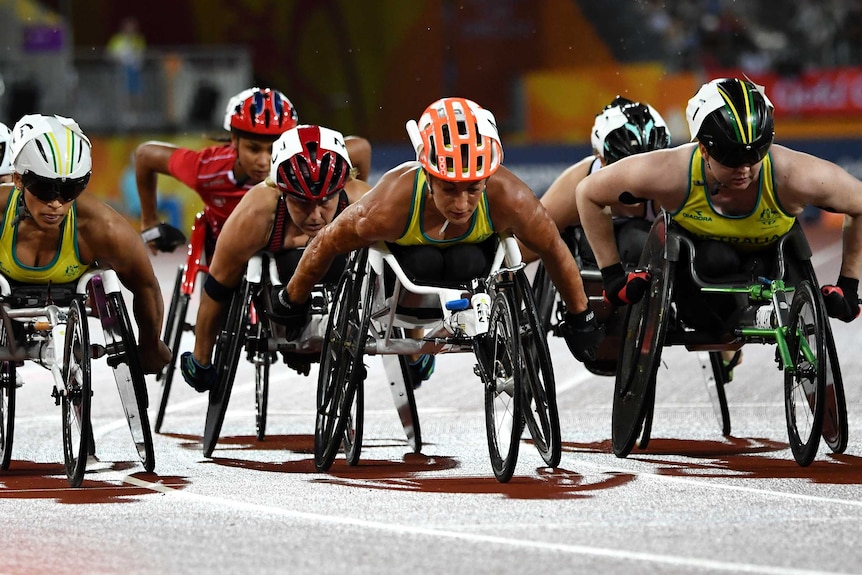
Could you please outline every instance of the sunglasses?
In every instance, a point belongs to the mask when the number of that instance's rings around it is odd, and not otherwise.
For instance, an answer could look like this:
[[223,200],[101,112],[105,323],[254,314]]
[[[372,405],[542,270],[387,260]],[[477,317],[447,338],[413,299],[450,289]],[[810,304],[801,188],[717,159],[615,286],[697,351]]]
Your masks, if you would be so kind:
[[28,170],[21,177],[22,183],[25,188],[38,199],[45,203],[49,203],[55,200],[59,200],[63,203],[67,203],[75,200],[86,188],[90,179],[90,172],[83,177],[72,179],[65,179],[58,180],[42,177]]
[[753,165],[763,160],[769,149],[772,141],[761,144],[757,147],[741,145],[733,146],[723,150],[709,149],[709,154],[715,161],[728,168],[737,168],[745,164]]

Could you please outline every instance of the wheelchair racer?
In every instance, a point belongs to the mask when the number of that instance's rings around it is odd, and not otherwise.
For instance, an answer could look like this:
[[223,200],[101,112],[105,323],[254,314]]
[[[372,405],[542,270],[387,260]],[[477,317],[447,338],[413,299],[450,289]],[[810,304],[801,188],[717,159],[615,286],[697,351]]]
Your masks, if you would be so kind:
[[90,141],[72,118],[33,114],[23,116],[12,129],[11,151],[13,186],[4,186],[0,195],[0,211],[3,215],[0,227],[0,272],[9,279],[12,286],[46,284],[62,289],[63,284],[74,284],[92,266],[113,268],[122,283],[134,296],[132,308],[139,331],[138,345],[142,368],[145,373],[156,373],[171,359],[171,353],[160,337],[163,309],[162,295],[147,252],[136,230],[119,214],[107,205],[84,192],[90,179],[92,166]]
[[503,152],[493,115],[474,102],[463,98],[443,98],[431,104],[418,121],[407,122],[407,130],[417,154],[417,160],[405,163],[387,172],[370,191],[315,237],[306,250],[282,297],[285,311],[302,317],[306,313],[310,291],[325,273],[336,256],[383,241],[388,242],[407,273],[418,280],[468,281],[485,275],[489,271],[496,235],[510,232],[541,257],[569,310],[565,319],[567,344],[578,359],[592,356],[601,335],[588,302],[576,263],[552,221],[530,188],[502,164]]
[[[829,316],[848,322],[859,316],[858,281],[862,265],[862,183],[833,163],[774,143],[773,105],[761,88],[748,80],[720,78],[703,85],[688,103],[686,113],[693,142],[673,149],[655,151],[628,157],[585,178],[577,187],[576,196],[582,224],[601,270],[605,297],[618,305],[639,301],[648,285],[648,278],[623,271],[607,208],[637,201],[654,200],[664,207],[676,222],[694,237],[698,248],[694,264],[699,273],[709,278],[722,278],[736,273],[758,275],[773,262],[776,241],[790,230],[805,207],[810,205],[846,215],[843,236],[843,256],[837,283],[821,288]],[[688,324],[709,327],[727,321],[730,310],[689,308]],[[693,284],[687,293],[680,287],[680,300],[695,296]]]
[[[248,261],[263,249],[274,253],[281,278],[288,277],[296,266],[302,248],[343,210],[369,189],[368,184],[351,176],[352,167],[342,134],[322,126],[301,125],[283,133],[273,145],[273,157],[268,179],[251,189],[242,199],[225,223],[218,240],[205,282],[197,317],[194,352],[184,352],[181,357],[181,371],[186,382],[199,392],[209,391],[215,384],[217,373],[211,362],[215,341],[225,319],[231,298],[240,284]],[[283,323],[279,313],[282,307],[275,300],[267,311],[275,322]],[[332,283],[336,283],[344,267],[332,266]],[[286,321],[295,332],[300,327],[289,313]],[[308,365],[294,367],[301,372],[308,373]],[[277,294],[283,291],[279,285]]]
[[[273,142],[285,131],[296,126],[298,122],[296,109],[287,97],[277,90],[255,87],[243,91],[230,99],[225,112],[223,128],[230,133],[230,141],[197,151],[178,147],[167,143],[151,141],[140,144],[135,153],[136,180],[141,207],[141,228],[145,237],[156,236],[150,243],[151,251],[171,251],[186,242],[179,231],[159,221],[157,209],[157,177],[159,173],[170,175],[194,190],[204,202],[204,213],[208,234],[205,250],[207,262],[211,258],[216,240],[227,218],[248,191],[267,177],[270,168]],[[366,178],[370,169],[371,153],[370,144],[364,138],[352,137],[347,139],[348,152],[355,157],[360,177]]]
[[[666,123],[659,113],[649,104],[634,101],[618,96],[597,114],[591,132],[591,142],[594,153],[566,169],[554,181],[540,199],[570,247],[580,260],[581,266],[596,267],[592,251],[579,225],[580,221],[574,191],[580,181],[601,168],[631,155],[669,147],[671,140]],[[615,234],[622,261],[637,264],[652,222],[655,218],[656,210],[651,201],[635,204],[623,204],[612,207]],[[524,249],[524,261],[533,261],[537,257]]]

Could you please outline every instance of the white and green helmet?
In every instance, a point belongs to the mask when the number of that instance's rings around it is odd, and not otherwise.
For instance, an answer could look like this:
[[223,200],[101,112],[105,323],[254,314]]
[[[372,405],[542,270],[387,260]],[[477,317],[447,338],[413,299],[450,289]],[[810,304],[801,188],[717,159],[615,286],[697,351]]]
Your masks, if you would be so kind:
[[30,114],[22,117],[13,127],[11,142],[11,160],[14,171],[22,175],[28,172],[43,179],[55,180],[63,182],[78,180],[89,176],[92,167],[91,150],[91,143],[79,126],[73,119],[55,115]]

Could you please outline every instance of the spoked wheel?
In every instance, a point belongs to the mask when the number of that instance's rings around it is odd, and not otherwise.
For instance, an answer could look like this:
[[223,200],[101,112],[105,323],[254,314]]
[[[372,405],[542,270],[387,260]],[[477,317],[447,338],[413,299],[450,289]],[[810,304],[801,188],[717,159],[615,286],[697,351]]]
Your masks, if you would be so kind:
[[357,384],[351,409],[345,426],[343,442],[343,448],[348,465],[354,466],[358,464],[360,458],[364,424],[364,382],[360,380]]
[[161,397],[155,423],[155,432],[160,432],[166,409],[180,351],[180,346],[183,333],[189,328],[186,324],[186,316],[190,300],[190,296],[181,290],[186,267],[182,266],[178,271],[168,312],[163,339],[164,343],[171,349],[172,355],[171,359],[157,376],[157,381],[161,381]]
[[519,326],[521,350],[523,354],[523,412],[526,425],[530,432],[537,450],[548,467],[555,467],[559,465],[561,458],[561,434],[555,387],[555,380],[547,340],[546,332],[542,327],[530,286],[523,269],[515,273],[515,283],[519,316]]
[[82,483],[88,457],[91,432],[91,365],[89,332],[86,313],[80,300],[72,300],[67,317],[64,359],[62,373],[65,389],[61,396],[63,424],[64,461],[68,481],[72,487],[79,487]]
[[524,427],[522,376],[524,372],[520,343],[518,317],[514,304],[514,295],[511,289],[496,292],[492,300],[488,332],[474,339],[474,346],[484,387],[486,432],[492,469],[497,480],[504,483],[511,479],[516,465],[521,435]]
[[790,446],[795,459],[800,466],[807,466],[812,462],[816,454],[822,432],[827,364],[829,360],[826,351],[824,316],[810,281],[804,280],[796,287],[791,305],[786,337],[792,365],[784,366],[786,420]]
[[228,405],[242,349],[245,344],[249,327],[249,312],[252,301],[252,285],[244,279],[239,290],[234,293],[226,320],[217,340],[213,363],[218,375],[215,388],[210,391],[203,440],[203,455],[210,458],[219,438]]
[[[13,444],[16,395],[16,365],[14,361],[3,361],[0,365],[0,469],[7,470],[10,464]],[[6,321],[1,321],[0,326],[0,347],[10,349],[10,338],[15,337],[6,329]]]
[[[129,315],[121,293],[117,292],[106,294],[101,286],[101,277],[95,276],[92,282],[106,343],[108,365],[112,367],[121,402],[138,455],[146,471],[151,472],[155,466],[155,456],[151,429],[147,411],[148,399],[146,384],[134,333],[130,323]],[[105,308],[101,307],[100,299],[105,302]]]
[[[369,327],[369,309],[373,291],[366,269],[367,250],[354,252],[340,280],[334,296],[322,348],[318,383],[314,446],[315,466],[318,471],[326,471],[330,468],[345,437],[345,430],[357,404],[354,400],[360,381],[364,381],[366,370],[363,364],[364,349]],[[352,423],[355,429],[361,416],[357,413]],[[353,445],[351,452],[358,446]],[[353,454],[358,457],[358,450]]]
[[627,457],[640,435],[640,446],[648,444],[654,404],[655,382],[668,323],[672,290],[674,264],[666,258],[664,249],[667,236],[667,216],[663,214],[654,223],[643,250],[638,267],[647,269],[651,276],[649,289],[640,301],[629,306],[626,316],[624,338],[617,369],[613,402],[612,421],[612,444],[616,457]]
[[266,433],[270,368],[272,360],[272,353],[268,351],[268,342],[271,335],[269,328],[265,326],[262,318],[258,315],[258,323],[251,328],[256,332],[256,341],[257,349],[253,350],[249,355],[255,369],[255,377],[256,431],[258,440],[264,440]]

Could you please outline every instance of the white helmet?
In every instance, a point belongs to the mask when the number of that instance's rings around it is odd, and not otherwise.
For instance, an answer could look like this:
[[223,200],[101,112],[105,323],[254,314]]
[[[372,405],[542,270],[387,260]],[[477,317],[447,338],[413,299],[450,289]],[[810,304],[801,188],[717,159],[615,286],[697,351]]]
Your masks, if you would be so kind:
[[72,119],[59,116],[47,116],[39,114],[30,114],[22,117],[15,125],[12,131],[11,152],[14,171],[22,175],[29,172],[44,179],[66,181],[82,179],[89,176],[92,166],[90,142],[77,123]]
[[0,123],[0,176],[13,174],[11,144],[11,132],[5,124]]

